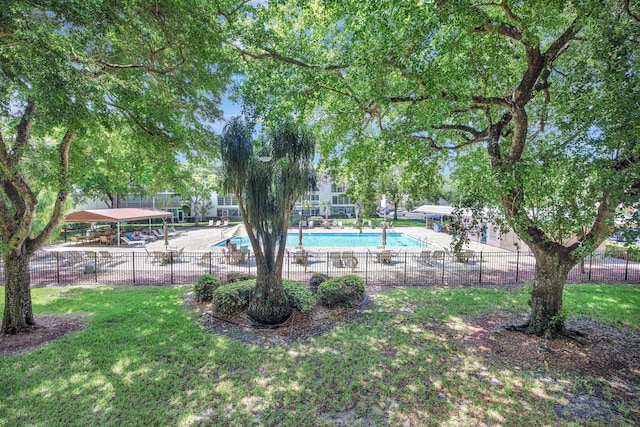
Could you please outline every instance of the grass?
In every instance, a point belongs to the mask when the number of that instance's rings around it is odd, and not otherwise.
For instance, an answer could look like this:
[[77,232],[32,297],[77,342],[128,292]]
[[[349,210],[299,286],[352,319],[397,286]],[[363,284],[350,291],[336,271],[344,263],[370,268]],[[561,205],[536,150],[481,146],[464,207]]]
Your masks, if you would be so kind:
[[[364,420],[376,425],[571,425],[553,409],[566,404],[564,396],[590,384],[600,384],[602,379],[582,377],[578,381],[559,373],[550,374],[505,367],[472,353],[465,353],[454,338],[464,328],[467,317],[499,309],[526,309],[525,293],[480,289],[441,290],[394,289],[375,296],[376,308],[360,322],[336,326],[327,334],[284,346],[263,347],[204,332],[193,313],[184,306],[186,287],[95,287],[33,289],[34,310],[39,314],[85,316],[87,328],[27,353],[0,357],[0,426],[35,425],[295,425],[355,424]],[[637,330],[640,326],[640,288],[634,286],[582,285],[566,287],[565,305],[570,313],[616,325],[621,322]],[[627,415],[640,408],[621,407],[613,419],[580,419],[575,424],[632,425]]]

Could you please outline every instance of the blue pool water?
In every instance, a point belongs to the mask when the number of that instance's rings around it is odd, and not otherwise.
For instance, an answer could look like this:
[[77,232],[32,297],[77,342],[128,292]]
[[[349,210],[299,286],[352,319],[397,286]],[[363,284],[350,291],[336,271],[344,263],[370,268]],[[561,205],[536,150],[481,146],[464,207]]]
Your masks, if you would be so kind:
[[[355,233],[323,233],[311,234],[303,233],[303,246],[308,247],[374,247],[381,244],[381,233],[365,233],[361,234]],[[413,247],[420,246],[418,240],[402,233],[387,233],[386,246],[391,247]],[[298,245],[299,237],[297,232],[289,232],[286,247],[294,247]],[[244,245],[251,245],[248,238],[233,237],[231,240],[239,246]],[[224,241],[216,246],[224,246]]]

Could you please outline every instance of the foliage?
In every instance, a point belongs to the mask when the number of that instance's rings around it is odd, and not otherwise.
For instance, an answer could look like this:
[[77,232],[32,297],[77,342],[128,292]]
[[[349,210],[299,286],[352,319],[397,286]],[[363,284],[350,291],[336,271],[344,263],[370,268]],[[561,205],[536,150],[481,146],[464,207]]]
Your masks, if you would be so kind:
[[[124,188],[121,181],[113,182],[119,168],[123,181],[137,182],[149,177],[149,167],[172,163],[179,152],[208,148],[211,133],[202,122],[218,117],[216,105],[234,69],[221,45],[227,38],[218,16],[233,17],[237,12],[223,13],[222,8],[205,1],[194,1],[187,8],[182,0],[165,1],[152,7],[145,1],[113,0],[90,2],[73,0],[63,2],[6,0],[0,9],[0,207],[0,232],[3,242],[7,304],[2,323],[3,333],[19,333],[37,325],[32,313],[29,280],[25,267],[29,257],[49,239],[61,221],[72,184],[76,179],[80,187],[112,191]],[[39,192],[44,188],[55,195],[53,208],[45,212],[46,217],[36,220]],[[115,136],[114,145],[125,144],[134,156],[130,158],[120,157],[107,167],[110,138]],[[40,232],[32,234],[36,223]],[[153,159],[152,165],[142,159]]]
[[316,295],[319,302],[329,307],[336,306],[346,306],[351,307],[360,303],[365,295],[365,284],[364,279],[356,275],[345,275],[347,276],[338,277],[322,282],[318,287]]
[[283,279],[283,286],[285,294],[286,294],[291,305],[302,313],[307,313],[311,311],[316,302],[311,290],[308,286],[301,282],[285,279]]
[[212,298],[212,308],[217,311],[228,314],[236,312],[246,306],[249,302],[256,283],[255,279],[251,279],[249,280],[239,281],[226,284],[217,288],[213,293]]
[[256,278],[255,276],[248,273],[236,272],[230,272],[229,274],[228,272],[226,279],[226,283],[232,283],[240,281],[244,281],[253,279],[257,279]]
[[309,286],[311,290],[314,295],[317,293],[318,286],[322,283],[332,278],[328,275],[323,273],[314,273],[309,280]]
[[193,289],[195,295],[197,300],[201,302],[207,301],[211,301],[213,296],[213,292],[222,284],[221,280],[216,275],[210,274],[204,274],[199,277]]
[[[351,162],[349,169],[370,171],[363,179],[371,186],[371,168],[366,161],[382,160],[383,170],[402,164],[395,161],[404,158],[414,171],[444,161],[459,182],[457,204],[472,211],[468,221],[458,223],[457,234],[463,242],[467,234],[488,218],[515,231],[537,255],[539,283],[550,282],[541,298],[556,298],[552,305],[532,299],[532,319],[548,320],[559,313],[563,276],[612,233],[617,207],[637,204],[640,187],[640,160],[637,143],[640,131],[637,126],[640,102],[640,58],[637,54],[640,26],[636,14],[618,1],[549,2],[538,0],[523,2],[476,2],[468,1],[419,3],[394,0],[380,3],[334,2],[305,3],[293,0],[265,4],[247,19],[235,48],[247,59],[241,93],[266,123],[272,122],[290,110],[311,120],[318,132],[320,151],[328,164],[340,165],[341,159],[353,155],[363,162]],[[542,333],[540,324],[531,326],[530,332]],[[278,94],[264,99],[263,93]]]

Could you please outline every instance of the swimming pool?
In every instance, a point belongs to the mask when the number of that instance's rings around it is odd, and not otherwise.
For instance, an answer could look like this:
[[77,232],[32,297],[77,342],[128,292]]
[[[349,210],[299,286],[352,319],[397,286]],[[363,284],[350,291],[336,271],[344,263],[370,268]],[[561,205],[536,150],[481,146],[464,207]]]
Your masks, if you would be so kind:
[[[375,247],[381,244],[381,233],[365,233],[361,234],[355,233],[303,233],[303,246],[308,247]],[[417,239],[402,233],[387,233],[386,246],[391,247],[415,247],[422,245]],[[299,241],[299,237],[297,232],[290,232],[287,237],[287,242],[286,247],[294,247],[298,245]],[[230,240],[239,246],[244,245],[250,245],[250,240],[246,237],[235,237]],[[222,241],[216,246],[224,246],[226,242]]]

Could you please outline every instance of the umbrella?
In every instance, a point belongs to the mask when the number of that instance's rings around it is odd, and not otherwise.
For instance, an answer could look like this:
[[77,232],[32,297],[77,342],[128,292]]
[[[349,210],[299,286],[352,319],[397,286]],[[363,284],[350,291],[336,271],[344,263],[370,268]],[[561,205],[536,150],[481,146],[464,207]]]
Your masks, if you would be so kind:
[[248,237],[248,233],[245,226],[243,224],[239,224],[227,230],[223,233],[223,238],[228,239],[236,238]]
[[386,244],[386,236],[387,238],[386,229],[386,222],[383,226],[382,231],[382,244],[380,245],[385,246]]
[[299,242],[299,246],[302,247],[303,245],[302,241],[303,239],[302,221],[299,221],[299,228],[298,232]]

